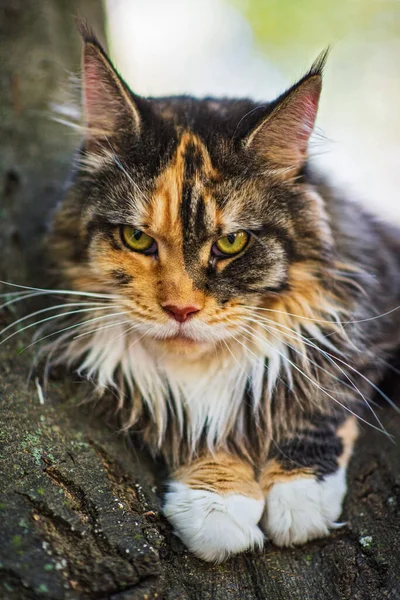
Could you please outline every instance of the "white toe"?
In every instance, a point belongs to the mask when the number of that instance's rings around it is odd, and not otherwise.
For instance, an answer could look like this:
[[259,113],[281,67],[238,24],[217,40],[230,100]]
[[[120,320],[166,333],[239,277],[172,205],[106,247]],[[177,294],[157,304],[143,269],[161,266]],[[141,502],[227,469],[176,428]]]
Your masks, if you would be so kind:
[[266,507],[265,528],[268,538],[279,546],[290,546],[296,544],[302,544],[310,540],[328,535],[330,528],[335,527],[335,522],[341,514],[343,498],[346,492],[345,469],[339,469],[336,473],[327,476],[321,481],[310,478],[297,479],[287,482],[274,484],[266,498]]
[[257,525],[263,512],[264,506],[264,501],[237,494],[223,495],[203,490],[193,489],[182,483],[173,481],[169,485],[169,490],[166,495],[163,510],[165,515],[174,527],[175,533],[193,553],[204,560],[214,562],[220,562],[229,556],[256,547],[262,547],[264,538],[263,533]]

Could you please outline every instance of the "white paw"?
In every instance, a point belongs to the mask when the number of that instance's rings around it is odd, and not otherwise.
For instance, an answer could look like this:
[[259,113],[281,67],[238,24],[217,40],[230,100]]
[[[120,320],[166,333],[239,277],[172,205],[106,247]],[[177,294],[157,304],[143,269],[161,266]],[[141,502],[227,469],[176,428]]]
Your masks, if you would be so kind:
[[192,552],[201,559],[217,563],[221,562],[229,556],[255,547],[259,548],[263,546],[264,537],[262,532],[257,525],[262,515],[264,508],[264,500],[258,500],[239,494],[223,495],[203,490],[193,489],[182,483],[176,482],[171,482],[165,498],[165,503],[163,509],[164,514],[174,527],[175,533]]
[[296,544],[302,544],[312,539],[323,537],[329,534],[329,529],[338,526],[335,522],[340,515],[342,508],[342,501],[346,491],[345,469],[340,469],[335,473],[325,477],[323,481],[318,481],[314,479],[298,479],[287,482],[274,484],[266,498],[266,517],[264,523],[268,538],[278,546],[290,546]]

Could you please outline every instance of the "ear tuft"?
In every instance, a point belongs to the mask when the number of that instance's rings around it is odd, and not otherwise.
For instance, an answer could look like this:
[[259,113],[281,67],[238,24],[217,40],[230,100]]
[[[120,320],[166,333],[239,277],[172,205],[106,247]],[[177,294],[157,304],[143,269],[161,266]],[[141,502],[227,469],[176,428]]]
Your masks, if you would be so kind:
[[305,77],[315,75],[319,75],[322,77],[325,66],[331,49],[329,45],[325,50],[322,51],[313,63],[309,71]]
[[79,16],[75,19],[76,21],[76,25],[84,43],[90,43],[98,47],[105,55],[105,51],[91,27],[85,19]]
[[79,19],[78,27],[83,39],[82,69],[83,73],[83,100],[87,134],[86,139],[87,143],[104,143],[105,139],[121,132],[133,132],[138,133],[141,121],[140,114],[133,95],[110,61],[105,51],[92,30],[84,20]]
[[322,74],[329,50],[328,48],[315,61],[308,73],[273,103],[269,113],[266,117],[250,134],[246,140],[246,146],[267,162],[270,168],[286,176],[292,176],[298,172],[306,160],[309,139],[315,124],[322,84]]

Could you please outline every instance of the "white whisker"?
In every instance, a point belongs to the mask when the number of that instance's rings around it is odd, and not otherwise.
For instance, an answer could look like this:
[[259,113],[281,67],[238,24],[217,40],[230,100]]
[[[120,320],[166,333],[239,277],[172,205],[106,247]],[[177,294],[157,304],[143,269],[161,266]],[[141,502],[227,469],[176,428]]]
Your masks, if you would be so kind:
[[122,320],[124,321],[120,321],[103,326],[89,331],[85,331],[85,332],[78,335],[74,336],[74,340],[85,336],[92,335],[100,331],[121,325],[129,323],[131,323],[131,320]]
[[6,297],[15,296],[19,296],[24,295],[30,293],[27,291],[23,291],[19,292],[8,292],[0,294],[0,297]]
[[[340,361],[343,365],[347,367],[353,371],[361,377],[383,398],[398,412],[400,412],[400,410],[392,400],[375,384],[368,378],[363,374],[343,360],[336,356],[334,356],[328,352],[317,346],[310,340],[306,338],[299,333],[275,321],[271,321],[274,325],[288,330],[295,334],[303,340],[305,344],[309,345],[314,348],[325,356],[330,362],[335,361]],[[342,369],[334,362],[335,366],[340,370]],[[342,356],[344,353],[336,351]],[[270,321],[267,319],[262,319],[265,321]],[[345,375],[347,378],[348,376],[346,373]]]
[[[346,377],[350,384],[347,384],[313,361],[307,357],[307,362],[308,362],[314,365],[320,370],[333,377],[345,385],[357,392],[365,403],[366,405],[372,413],[377,422],[384,431],[384,426],[370,404],[369,400],[365,396],[349,376],[334,360],[334,359],[327,356],[327,358],[331,364],[338,369]],[[281,338],[274,335],[272,329],[281,334],[280,330],[272,326],[269,326],[265,329],[272,335],[282,342]],[[310,346],[326,356],[325,350],[324,351],[314,344],[307,342],[305,337],[304,343],[309,346]],[[287,345],[294,351],[298,353],[300,352],[294,347],[286,342],[283,342]],[[298,339],[298,335],[295,331],[291,331],[297,336],[293,339]],[[261,327],[265,328],[262,324]]]
[[92,307],[95,305],[94,311],[97,308],[106,308],[111,305],[107,304],[99,305],[96,303],[79,302],[77,303],[66,303],[49,307],[44,308],[24,316],[18,319],[7,326],[0,331],[0,336],[4,334],[8,330],[16,326],[20,323],[40,314],[61,308],[83,306],[88,306]]
[[[295,363],[278,351],[276,351],[280,354],[290,363],[292,367],[296,370],[311,383],[320,391],[339,405],[348,412],[367,425],[383,433],[389,437],[393,437],[385,430],[377,427],[371,423],[370,423],[357,414],[348,407],[344,405],[327,391],[327,390],[320,385],[303,371]],[[249,333],[247,328],[241,326],[241,329],[247,333]],[[250,336],[256,337],[255,335],[250,332]]]
[[[306,359],[306,361],[336,380],[348,388],[353,389],[352,385],[349,384],[344,381],[331,373],[316,362],[308,357],[307,352],[306,355],[297,348],[289,343],[284,339],[278,336],[278,340],[289,347],[292,350]],[[275,330],[278,333],[282,333],[278,328],[272,325],[265,326],[258,321],[257,319],[245,318],[246,321],[252,322],[261,327],[272,334],[271,330]],[[287,336],[292,339],[298,339],[296,331],[290,330],[295,335],[289,335],[285,333],[285,337]],[[320,351],[319,347],[315,346],[316,349]],[[271,321],[272,324],[276,322]],[[305,345],[311,345],[310,343]]]
[[48,294],[56,294],[85,296],[87,297],[107,299],[121,300],[121,296],[102,293],[87,292],[72,290],[49,289],[43,288],[39,288],[17,284],[0,280],[0,284],[7,285],[14,287],[21,288],[25,290],[29,290],[36,291]]
[[[248,309],[264,311],[278,313],[298,318],[303,320],[312,321],[318,323],[333,324],[333,320],[324,320],[316,318],[299,315],[275,309],[270,309],[261,307],[249,306],[243,305],[243,307]],[[384,317],[400,309],[400,304],[392,309],[383,313],[376,315],[376,316],[363,319],[355,320],[339,321],[335,320],[335,323],[339,325],[345,325],[361,323],[372,321],[376,319]]]
[[[22,333],[22,332],[35,326],[55,319],[66,317],[68,316],[85,312],[95,311],[100,308],[97,306],[91,308],[81,309],[74,311],[70,311],[48,317],[30,324],[14,332],[2,340],[0,341],[0,345],[4,343],[16,335]],[[5,328],[0,332],[2,336],[5,332],[19,323],[39,314],[53,310],[57,308],[64,308],[68,305],[61,305],[54,307],[41,310],[21,318],[11,324]],[[101,308],[113,308],[113,306],[105,305]],[[74,305],[72,302],[69,306]]]
[[[246,374],[245,370],[241,364],[239,362],[231,350],[228,343],[227,343],[225,339],[222,339],[222,341],[229,353],[232,357],[238,366],[241,371]],[[236,341],[237,341],[235,337],[233,335],[232,338]]]
[[[24,348],[20,353],[24,352],[26,350],[32,346],[48,338],[60,333],[83,326],[89,323],[108,318],[115,316],[119,316],[123,314],[127,314],[127,310],[123,312],[119,312],[100,316],[81,322],[72,325],[61,329],[51,333],[41,338],[36,340]],[[74,313],[69,314],[75,314],[78,312],[87,312],[92,309],[88,309],[85,311],[74,311]],[[63,314],[58,316],[64,316]],[[51,316],[49,319],[45,319],[47,320],[51,319]],[[29,327],[28,325],[25,329]]]
[[[145,331],[138,339],[137,338],[134,342],[128,346],[128,351],[132,348],[147,335],[148,335],[149,332]],[[129,333],[138,327],[136,323],[125,332],[123,333],[127,334]]]
[[[270,376],[268,383],[269,392],[271,395],[274,384],[277,379],[278,379],[285,385],[290,388],[290,380],[291,382],[290,374],[288,374],[289,384],[286,384],[279,376],[279,367],[275,368],[275,372],[273,373],[269,365],[266,367],[269,372]],[[233,339],[245,349],[249,353],[256,358],[256,362],[262,361],[264,366],[265,357],[264,353],[261,355],[257,355],[253,352],[235,336],[232,335]],[[272,345],[268,344],[267,340],[259,338],[263,345],[266,345],[275,352],[275,350]],[[227,321],[229,322],[235,325],[234,321]]]
[[22,293],[18,293],[18,297],[8,301],[0,305],[0,310],[6,308],[6,307],[22,301],[26,300],[30,298],[37,297],[43,295],[43,292],[33,292],[31,293],[26,292]]

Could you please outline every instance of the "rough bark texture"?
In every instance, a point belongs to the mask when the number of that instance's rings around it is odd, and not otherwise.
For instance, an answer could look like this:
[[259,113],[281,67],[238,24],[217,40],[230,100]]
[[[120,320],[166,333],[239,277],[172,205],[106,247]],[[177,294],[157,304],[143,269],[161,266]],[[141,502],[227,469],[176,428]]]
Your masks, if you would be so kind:
[[[280,550],[267,543],[263,553],[237,557],[220,566],[205,564],[188,554],[161,515],[156,491],[155,468],[141,451],[133,448],[123,435],[118,435],[103,416],[93,416],[93,405],[81,404],[88,394],[88,387],[68,376],[51,381],[42,404],[34,381],[26,383],[32,357],[29,350],[19,355],[19,350],[30,343],[29,330],[0,346],[1,465],[0,492],[0,598],[5,600],[52,599],[100,599],[265,600],[375,600],[400,598],[400,448],[379,432],[365,428],[349,473],[350,491],[342,517],[348,523],[328,538],[297,549]],[[56,97],[68,69],[76,70],[79,60],[79,41],[72,18],[80,3],[73,1],[0,1],[1,112],[0,117],[0,279],[21,283],[40,280],[40,264],[36,250],[48,211],[60,195],[77,138],[49,120],[48,104]],[[377,408],[385,426],[398,440],[400,418],[391,408]],[[84,2],[83,12],[101,27],[101,4],[96,0]],[[0,312],[1,325],[7,325],[15,318],[13,310]],[[387,385],[393,399],[400,398],[400,389],[393,378]]]

